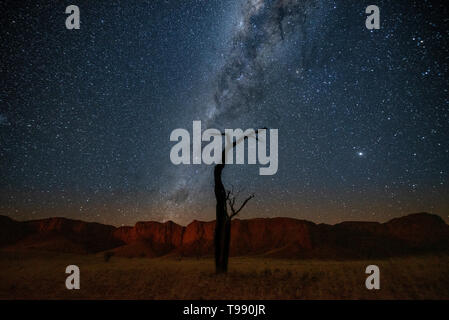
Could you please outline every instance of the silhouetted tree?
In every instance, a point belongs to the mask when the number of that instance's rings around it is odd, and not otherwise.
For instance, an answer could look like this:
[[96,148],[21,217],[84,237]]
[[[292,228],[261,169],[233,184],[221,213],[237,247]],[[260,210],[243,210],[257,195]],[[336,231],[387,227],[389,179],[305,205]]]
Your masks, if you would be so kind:
[[[230,243],[231,221],[232,218],[237,215],[254,195],[253,194],[246,198],[238,209],[235,208],[236,197],[233,193],[233,190],[226,190],[222,181],[222,173],[226,163],[226,156],[227,152],[232,150],[239,143],[246,140],[249,136],[244,136],[231,143],[229,140],[222,152],[222,160],[220,164],[215,165],[214,172],[214,189],[216,200],[216,223],[214,236],[215,258],[216,273],[223,273],[227,272],[229,252]],[[254,138],[258,140],[258,130],[255,130],[255,134]],[[231,212],[228,214],[228,205]],[[227,135],[226,139],[230,139]]]

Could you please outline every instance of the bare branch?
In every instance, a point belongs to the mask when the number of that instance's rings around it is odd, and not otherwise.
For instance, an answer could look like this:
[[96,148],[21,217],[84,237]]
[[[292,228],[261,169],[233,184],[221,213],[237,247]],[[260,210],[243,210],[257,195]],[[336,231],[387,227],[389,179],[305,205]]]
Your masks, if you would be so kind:
[[253,194],[248,197],[236,211],[235,206],[236,198],[233,194],[232,191],[227,190],[227,196],[226,200],[232,213],[229,216],[230,219],[238,214],[244,207],[248,202],[248,201],[252,199],[255,195]]
[[247,203],[247,202],[253,198],[254,198],[255,195],[253,194],[251,195],[243,202],[241,206],[238,210],[234,212],[234,211],[233,209],[233,214],[229,217],[231,218],[239,213]]

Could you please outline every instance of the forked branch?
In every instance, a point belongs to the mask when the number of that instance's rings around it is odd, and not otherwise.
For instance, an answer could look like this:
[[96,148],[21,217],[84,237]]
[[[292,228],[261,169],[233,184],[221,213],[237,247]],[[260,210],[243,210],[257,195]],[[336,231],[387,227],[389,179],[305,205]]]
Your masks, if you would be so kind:
[[229,207],[231,211],[231,214],[229,215],[229,219],[231,219],[238,214],[251,199],[256,195],[252,194],[246,198],[238,209],[235,209],[236,196],[234,196],[233,191],[234,190],[227,190],[226,195],[226,200]]

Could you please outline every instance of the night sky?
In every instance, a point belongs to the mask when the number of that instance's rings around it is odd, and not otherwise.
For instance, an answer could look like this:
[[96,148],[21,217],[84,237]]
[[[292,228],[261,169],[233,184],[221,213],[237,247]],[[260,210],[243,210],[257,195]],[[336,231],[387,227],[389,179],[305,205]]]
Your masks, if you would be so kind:
[[[185,225],[193,220],[211,220],[215,218],[215,200],[213,190],[213,167],[205,165],[173,165],[170,160],[170,132],[178,127],[192,131],[192,120],[203,120],[203,128],[279,128],[279,170],[274,176],[259,176],[259,165],[227,165],[224,174],[225,184],[242,190],[241,198],[254,192],[255,196],[241,213],[241,218],[286,216],[334,224],[344,220],[383,221],[410,213],[424,211],[436,213],[449,222],[449,125],[447,9],[433,1],[219,0],[173,1],[8,1],[0,3],[0,213],[20,220],[59,216],[118,225],[144,220],[174,221]],[[364,9],[371,4],[380,6],[381,30],[366,30]],[[71,4],[79,5],[81,15],[81,30],[67,30],[65,8]]]

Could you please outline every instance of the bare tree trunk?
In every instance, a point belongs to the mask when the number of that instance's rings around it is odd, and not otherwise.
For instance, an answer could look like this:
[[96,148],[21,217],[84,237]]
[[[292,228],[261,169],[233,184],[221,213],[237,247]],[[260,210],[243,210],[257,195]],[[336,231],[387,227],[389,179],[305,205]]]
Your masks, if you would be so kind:
[[[216,273],[227,273],[230,245],[231,225],[231,219],[239,213],[250,199],[254,197],[254,195],[249,196],[237,210],[235,208],[235,197],[231,199],[232,193],[231,191],[226,191],[222,181],[222,174],[226,161],[226,152],[233,149],[239,141],[234,141],[228,149],[224,148],[222,152],[222,160],[220,164],[215,165],[214,172],[214,189],[216,200],[216,221],[214,237],[215,257],[215,261]],[[228,214],[227,207],[228,209],[228,203],[233,214]],[[257,135],[258,131],[256,130],[256,134],[255,138],[257,139]],[[246,135],[243,140],[243,141],[247,139]]]
[[229,250],[230,234],[230,220],[227,212],[226,195],[226,191],[222,182],[221,175],[225,165],[224,158],[221,164],[216,164],[214,171],[214,176],[215,188],[214,188],[216,200],[216,222],[214,238],[215,252],[215,259],[216,273],[223,273],[227,272]]

